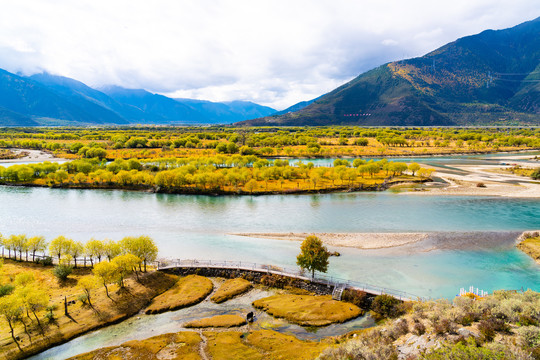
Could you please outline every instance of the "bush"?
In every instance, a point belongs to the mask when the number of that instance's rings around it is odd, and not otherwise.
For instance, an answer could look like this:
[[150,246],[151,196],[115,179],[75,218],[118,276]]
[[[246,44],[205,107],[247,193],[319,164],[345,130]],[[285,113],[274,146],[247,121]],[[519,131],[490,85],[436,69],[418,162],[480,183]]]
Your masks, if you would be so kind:
[[11,293],[14,289],[14,286],[10,284],[5,284],[7,285],[0,285],[0,297],[2,297],[11,294]]
[[495,336],[496,332],[509,332],[509,327],[504,320],[496,318],[488,318],[488,319],[480,321],[478,328],[480,332],[487,341],[492,341]]
[[538,168],[531,174],[531,178],[535,180],[540,180],[540,168]]
[[519,337],[520,341],[524,346],[531,347],[540,347],[540,328],[533,326],[524,326],[515,330]]
[[342,296],[342,301],[349,302],[365,310],[370,308],[371,303],[371,299],[366,292],[360,290],[348,289],[344,289]]
[[401,301],[391,296],[386,294],[382,294],[377,296],[374,298],[371,306],[371,310],[375,312],[384,317],[395,317],[400,315],[399,305]]
[[397,339],[401,336],[407,334],[409,331],[409,327],[406,319],[400,319],[395,322],[391,331],[391,336],[393,339]]
[[88,295],[86,294],[81,294],[78,296],[78,300],[84,305],[86,305],[88,301]]
[[48,256],[45,257],[40,259],[38,258],[36,258],[36,263],[40,264],[44,266],[51,266],[53,265],[53,261],[52,257]]
[[446,344],[446,345],[429,353],[422,356],[421,359],[428,360],[441,360],[462,359],[475,360],[492,359],[494,360],[501,359],[499,360],[508,359],[506,352],[487,349],[482,347],[478,347],[474,339],[470,339],[465,343],[461,342],[451,345]]
[[72,273],[73,267],[69,265],[57,265],[53,270],[53,274],[61,281],[65,281],[70,274]]
[[449,319],[443,318],[438,321],[434,322],[433,325],[434,332],[438,335],[442,335],[452,333],[456,330],[454,325]]
[[426,331],[426,327],[425,326],[422,322],[418,321],[417,323],[416,321],[413,327],[413,333],[419,336],[423,335]]

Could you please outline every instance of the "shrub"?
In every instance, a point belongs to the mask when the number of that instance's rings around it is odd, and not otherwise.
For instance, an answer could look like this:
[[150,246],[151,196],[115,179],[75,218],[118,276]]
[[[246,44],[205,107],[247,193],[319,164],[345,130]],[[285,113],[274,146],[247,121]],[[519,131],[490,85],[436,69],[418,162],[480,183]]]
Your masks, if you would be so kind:
[[409,331],[409,327],[406,319],[400,319],[395,322],[393,327],[391,331],[391,337],[395,339],[397,339],[401,336],[407,334]]
[[88,301],[88,295],[86,294],[81,294],[78,296],[78,300],[84,305],[86,305]]
[[514,330],[518,335],[520,341],[524,346],[531,347],[536,347],[540,346],[540,328],[533,326],[524,326]]
[[37,259],[36,262],[39,263],[44,266],[51,266],[53,265],[53,261],[52,257],[48,256],[45,257],[40,259]]
[[434,332],[438,335],[442,335],[455,332],[455,326],[449,319],[443,318],[438,321],[434,322],[433,325]]
[[492,341],[497,331],[498,332],[509,332],[509,327],[504,320],[496,318],[488,318],[488,319],[480,321],[478,328],[480,332],[487,341]]
[[70,274],[72,273],[73,267],[69,265],[57,265],[53,270],[53,274],[61,281],[65,281]]
[[371,306],[371,310],[375,312],[384,317],[394,317],[399,316],[399,309],[398,305],[399,305],[401,301],[391,296],[386,294],[382,294],[377,296],[374,298]]
[[426,327],[425,326],[422,322],[418,321],[417,323],[416,321],[413,327],[413,333],[419,336],[423,335],[426,331]]
[[11,294],[14,289],[14,286],[10,284],[5,284],[7,285],[0,285],[0,297],[2,297]]
[[365,310],[369,308],[371,304],[371,300],[367,293],[363,291],[359,290],[349,289],[344,289],[342,296],[342,300],[353,304]]
[[477,360],[488,359],[499,360],[508,359],[508,354],[502,351],[493,350],[477,346],[474,339],[469,339],[466,343],[460,342],[451,345],[447,344],[438,349],[423,355],[420,359],[429,360],[438,360],[459,359]]

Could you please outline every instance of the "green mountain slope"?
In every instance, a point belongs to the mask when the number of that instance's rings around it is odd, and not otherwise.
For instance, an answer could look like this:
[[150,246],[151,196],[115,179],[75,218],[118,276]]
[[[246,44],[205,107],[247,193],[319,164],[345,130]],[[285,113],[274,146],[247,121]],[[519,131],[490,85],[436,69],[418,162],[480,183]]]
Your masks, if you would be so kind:
[[540,17],[509,29],[495,31],[491,30],[456,40],[422,57],[389,63],[365,73],[348,83],[323,96],[308,106],[296,112],[242,122],[249,125],[316,125],[349,124],[377,126],[477,125],[499,123],[524,123],[540,125]]

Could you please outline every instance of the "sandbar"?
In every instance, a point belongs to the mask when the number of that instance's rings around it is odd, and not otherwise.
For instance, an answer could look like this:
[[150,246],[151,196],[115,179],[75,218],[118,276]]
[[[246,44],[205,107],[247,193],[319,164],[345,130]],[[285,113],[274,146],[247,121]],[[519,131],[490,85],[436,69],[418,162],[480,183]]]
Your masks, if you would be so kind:
[[316,235],[326,245],[340,247],[349,247],[361,249],[382,249],[402,246],[425,240],[429,237],[427,233],[302,233],[294,233],[234,233],[229,235],[241,236],[265,239],[295,241],[303,241],[308,235]]

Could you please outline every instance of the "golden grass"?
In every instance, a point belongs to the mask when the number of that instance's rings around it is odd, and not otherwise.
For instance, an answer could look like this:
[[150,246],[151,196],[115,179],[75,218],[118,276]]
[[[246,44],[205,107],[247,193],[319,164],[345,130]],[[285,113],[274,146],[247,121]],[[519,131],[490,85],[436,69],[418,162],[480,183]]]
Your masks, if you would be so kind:
[[322,351],[330,346],[327,342],[320,342],[302,341],[291,335],[288,335],[268,330],[260,330],[250,333],[247,337],[247,342],[253,346],[264,351],[269,354],[268,358],[271,359],[315,359]]
[[201,340],[200,336],[194,332],[180,332],[160,335],[147,339],[139,341],[136,340],[127,342],[122,345],[104,348],[69,358],[71,360],[84,360],[101,359],[105,360],[128,359],[174,359],[197,360],[201,359],[198,349],[199,344]]
[[354,318],[363,314],[362,310],[355,305],[348,303],[332,300],[331,295],[322,296],[300,295],[294,295],[287,294],[283,295],[275,295],[254,301],[252,306],[261,309],[278,318],[284,318],[289,321],[300,325],[317,326],[323,326],[335,323],[340,323]]
[[518,248],[527,254],[531,257],[538,263],[540,264],[540,237],[536,237],[532,238],[529,238],[524,240],[517,245]]
[[64,295],[68,301],[75,299],[84,292],[76,286],[77,279],[90,273],[90,269],[76,268],[65,283],[58,283],[52,272],[52,267],[45,267],[32,263],[20,263],[6,259],[4,265],[0,271],[0,284],[11,283],[17,274],[23,272],[32,272],[36,281],[36,285],[47,290],[50,297],[49,305],[56,305],[54,313],[55,323],[48,323],[45,317],[45,309],[37,313],[45,329],[46,339],[41,335],[38,325],[33,316],[31,322],[27,317],[25,320],[32,336],[32,343],[30,343],[22,325],[17,323],[14,334],[20,338],[20,345],[25,353],[19,352],[9,333],[9,328],[4,318],[0,318],[0,359],[18,359],[29,354],[42,351],[56,344],[62,343],[89,331],[120,321],[137,313],[154,297],[171,287],[178,277],[158,272],[149,272],[140,277],[142,282],[138,282],[132,277],[126,281],[126,290],[119,290],[117,286],[109,286],[109,292],[112,299],[107,298],[104,287],[101,286],[91,291],[91,300],[94,308],[84,305],[79,301],[67,307],[71,318],[64,316]]
[[213,360],[239,359],[246,360],[257,360],[261,359],[278,360],[285,360],[292,359],[296,360],[313,359],[317,357],[322,351],[331,345],[326,342],[315,342],[298,340],[293,335],[286,335],[270,330],[260,330],[243,334],[239,332],[205,332],[204,335],[207,336],[207,351]]
[[194,320],[183,324],[184,327],[189,328],[200,328],[219,327],[223,327],[227,328],[241,326],[247,324],[246,319],[239,315],[228,314],[224,315],[219,315],[211,317],[198,320]]
[[197,275],[189,275],[185,277],[180,278],[174,286],[164,293],[155,298],[146,310],[146,314],[154,314],[178,309],[194,305],[204,300],[213,290],[213,284],[208,278]]
[[262,360],[268,358],[262,351],[247,344],[245,340],[245,336],[239,332],[205,332],[204,334],[207,338],[207,351],[211,357],[212,360],[227,360],[231,359],[254,360]]
[[236,296],[244,293],[251,289],[252,285],[249,281],[242,278],[238,278],[234,279],[230,279],[224,282],[216,292],[210,299],[216,303],[221,303],[232,298]]

